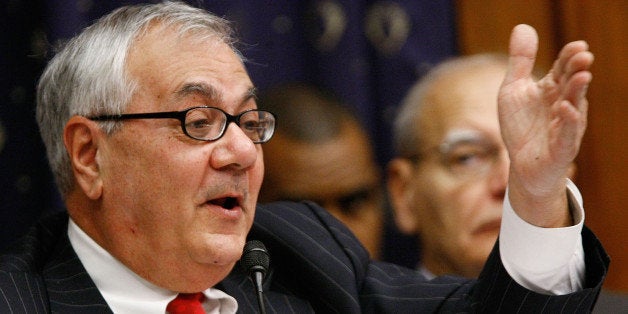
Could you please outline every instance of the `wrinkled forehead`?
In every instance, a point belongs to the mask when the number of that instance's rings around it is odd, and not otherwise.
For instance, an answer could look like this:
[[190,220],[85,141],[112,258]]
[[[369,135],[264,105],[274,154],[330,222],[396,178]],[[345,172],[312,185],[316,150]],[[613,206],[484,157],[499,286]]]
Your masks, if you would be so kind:
[[232,48],[218,37],[200,37],[193,35],[181,35],[177,29],[159,27],[142,34],[132,47],[128,55],[126,66],[126,70],[129,77],[136,85],[136,92],[145,92],[152,91],[166,97],[175,96],[177,91],[183,93],[189,90],[196,92],[185,94],[212,95],[225,95],[233,93],[243,93],[251,89],[252,84],[241,59]]

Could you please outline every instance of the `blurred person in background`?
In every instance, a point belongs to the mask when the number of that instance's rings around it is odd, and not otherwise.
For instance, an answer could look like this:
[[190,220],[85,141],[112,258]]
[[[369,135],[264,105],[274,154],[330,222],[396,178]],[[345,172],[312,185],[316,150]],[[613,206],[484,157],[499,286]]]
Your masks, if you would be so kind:
[[[507,56],[500,54],[478,54],[450,59],[436,66],[410,89],[400,108],[394,124],[394,142],[399,156],[390,161],[387,174],[390,198],[398,228],[404,233],[416,236],[421,248],[418,270],[429,279],[443,275],[456,275],[472,278],[478,277],[498,237],[510,163],[506,148],[501,136],[498,116],[497,95],[508,66]],[[573,179],[576,167],[573,162],[567,177]],[[599,301],[596,309],[601,309],[606,304],[604,295]],[[628,303],[624,303],[624,311],[628,311]]]
[[381,172],[376,162],[371,142],[367,133],[351,110],[330,92],[311,84],[293,82],[278,85],[260,94],[258,103],[259,107],[274,113],[279,119],[273,139],[264,145],[265,178],[260,193],[260,202],[267,202],[281,200],[311,200],[316,202],[349,227],[369,252],[372,258],[380,260],[384,228],[385,200]]
[[478,55],[456,59],[442,63],[431,71],[411,89],[404,100],[394,123],[394,142],[399,156],[390,161],[388,168],[388,186],[397,224],[401,231],[416,236],[422,247],[419,269],[429,278],[444,274],[456,274],[471,278],[477,277],[497,238],[500,226],[502,205],[506,189],[509,163],[506,149],[501,137],[497,112],[497,93],[504,76],[508,59],[492,55]]

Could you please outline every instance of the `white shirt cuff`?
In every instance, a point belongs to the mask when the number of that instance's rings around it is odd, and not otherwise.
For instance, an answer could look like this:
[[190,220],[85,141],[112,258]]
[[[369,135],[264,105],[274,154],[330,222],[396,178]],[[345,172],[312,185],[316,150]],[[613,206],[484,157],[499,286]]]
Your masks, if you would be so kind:
[[514,211],[506,194],[499,240],[499,247],[502,263],[509,274],[516,282],[528,289],[539,293],[559,295],[571,293],[582,289],[585,273],[584,250],[582,244],[581,231],[584,224],[584,212],[582,202],[582,197],[574,183],[567,179],[567,190],[570,207],[575,225],[561,228],[544,228],[531,225],[519,217]]

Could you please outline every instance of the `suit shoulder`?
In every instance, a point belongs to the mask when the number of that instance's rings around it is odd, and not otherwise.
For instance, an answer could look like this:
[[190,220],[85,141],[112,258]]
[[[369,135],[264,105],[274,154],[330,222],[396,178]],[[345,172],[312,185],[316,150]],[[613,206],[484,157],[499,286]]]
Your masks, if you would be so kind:
[[309,247],[309,251],[316,251],[315,249],[332,252],[338,255],[345,255],[349,254],[350,258],[365,261],[369,260],[368,253],[349,229],[326,210],[313,202],[306,201],[302,202],[276,202],[258,205],[253,227],[251,232],[252,236],[262,235],[272,241],[279,240],[297,247]]
[[[311,202],[274,202],[276,203],[260,204],[257,208],[254,224],[248,238],[263,241],[271,256],[271,266],[274,283],[292,292],[296,295],[307,299],[317,312],[333,312],[340,308],[345,309],[359,309],[359,290],[362,285],[370,260],[367,252],[351,232],[323,208]],[[333,309],[329,307],[329,300],[334,300]]]
[[12,273],[27,272],[35,273],[39,271],[43,268],[44,264],[52,254],[58,240],[66,234],[68,218],[67,213],[56,213],[56,214],[46,217],[41,220],[29,230],[29,232],[0,255],[0,272]]

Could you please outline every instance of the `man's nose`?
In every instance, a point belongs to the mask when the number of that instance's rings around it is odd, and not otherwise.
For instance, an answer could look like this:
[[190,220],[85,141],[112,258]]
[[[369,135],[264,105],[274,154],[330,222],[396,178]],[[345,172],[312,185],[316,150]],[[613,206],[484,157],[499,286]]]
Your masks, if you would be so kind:
[[237,124],[233,123],[229,123],[222,138],[221,138],[216,142],[217,146],[212,153],[211,163],[213,168],[218,169],[228,167],[232,167],[236,169],[245,169],[254,165],[258,155],[256,144],[247,136]]

